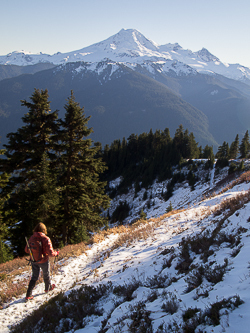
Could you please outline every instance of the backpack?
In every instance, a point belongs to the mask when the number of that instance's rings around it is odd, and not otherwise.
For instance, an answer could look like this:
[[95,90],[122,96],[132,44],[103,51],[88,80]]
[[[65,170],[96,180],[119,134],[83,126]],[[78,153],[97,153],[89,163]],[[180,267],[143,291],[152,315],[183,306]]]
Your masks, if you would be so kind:
[[29,245],[33,255],[34,261],[35,262],[40,262],[43,258],[44,257],[43,254],[42,242],[41,237],[38,237],[33,235],[29,240]]

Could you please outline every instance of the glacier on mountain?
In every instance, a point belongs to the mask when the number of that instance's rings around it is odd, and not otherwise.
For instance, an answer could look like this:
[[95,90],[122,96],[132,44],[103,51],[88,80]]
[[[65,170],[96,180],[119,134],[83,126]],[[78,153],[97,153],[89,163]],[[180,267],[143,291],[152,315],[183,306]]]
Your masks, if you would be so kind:
[[[19,52],[17,51],[10,53],[6,56],[0,56],[0,65],[16,65],[21,66],[34,65],[38,63],[51,63],[55,65],[60,65],[73,62],[85,62],[91,64],[101,62],[108,59],[113,62],[113,66],[117,63],[122,64],[134,70],[138,65],[150,67],[150,72],[154,73],[156,65],[162,64],[160,71],[167,72],[172,71],[179,75],[195,74],[195,72],[209,74],[217,74],[222,75],[228,78],[242,81],[250,79],[250,68],[242,66],[239,64],[228,64],[221,61],[215,56],[210,53],[207,49],[203,48],[199,51],[195,52],[183,49],[178,43],[171,44],[159,45],[148,39],[138,31],[134,29],[122,29],[121,31],[105,40],[76,51],[65,53],[57,53],[53,55],[43,54],[45,53],[34,54],[23,51]],[[96,66],[91,66],[92,70],[96,70]]]

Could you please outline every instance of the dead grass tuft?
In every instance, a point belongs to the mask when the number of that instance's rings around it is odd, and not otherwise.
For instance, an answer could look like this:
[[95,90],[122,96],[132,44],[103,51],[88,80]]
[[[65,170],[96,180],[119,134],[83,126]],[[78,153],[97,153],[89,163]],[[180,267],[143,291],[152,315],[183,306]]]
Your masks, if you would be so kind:
[[227,212],[227,214],[225,215],[229,216],[241,208],[247,203],[250,201],[250,190],[242,194],[238,194],[238,195],[232,198],[227,199],[222,201],[218,207],[214,212],[215,217],[216,216],[220,215],[225,212]]

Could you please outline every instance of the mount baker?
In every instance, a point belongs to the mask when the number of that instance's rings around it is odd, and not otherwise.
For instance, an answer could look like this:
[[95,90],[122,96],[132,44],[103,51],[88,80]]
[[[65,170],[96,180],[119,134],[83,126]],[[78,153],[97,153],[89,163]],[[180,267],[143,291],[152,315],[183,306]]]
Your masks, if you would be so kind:
[[163,130],[168,127],[172,136],[180,124],[194,134],[197,141],[203,146],[207,144],[217,147],[225,141],[232,142],[238,133],[241,138],[250,127],[250,68],[235,64],[225,64],[204,48],[197,52],[183,49],[178,43],[159,45],[143,36],[139,31],[132,29],[123,30],[103,41],[73,52],[50,55],[41,53],[33,54],[26,52],[13,52],[5,56],[0,56],[0,128],[1,144],[6,143],[6,135],[10,132],[16,131],[22,124],[21,116],[28,111],[21,105],[20,100],[29,99],[35,89],[48,89],[51,102],[51,109],[59,109],[59,117],[63,117],[65,100],[73,89],[77,101],[83,106],[87,116],[92,115],[89,124],[95,130],[91,138],[104,144],[108,144],[117,139],[127,138],[133,133],[139,134],[151,130]]
[[123,63],[128,66],[133,66],[136,64],[153,65],[147,63],[150,62],[159,66],[159,70],[167,72],[171,70],[175,72],[190,73],[196,71],[200,73],[205,73],[210,74],[214,73],[223,75],[229,78],[243,81],[250,80],[250,68],[242,66],[238,64],[228,64],[220,61],[217,57],[213,55],[205,48],[199,51],[195,52],[183,49],[178,43],[173,44],[169,43],[164,45],[159,45],[143,36],[140,32],[134,29],[122,29],[120,32],[103,41],[84,48],[77,51],[73,51],[68,53],[57,53],[53,55],[43,54],[34,54],[24,51],[20,52],[16,51],[4,56],[0,56],[0,64],[5,65],[16,65],[21,66],[34,65],[38,63],[51,63],[55,65],[59,65],[71,62],[77,62],[82,61],[90,63],[98,63],[105,59],[109,59],[115,62]]

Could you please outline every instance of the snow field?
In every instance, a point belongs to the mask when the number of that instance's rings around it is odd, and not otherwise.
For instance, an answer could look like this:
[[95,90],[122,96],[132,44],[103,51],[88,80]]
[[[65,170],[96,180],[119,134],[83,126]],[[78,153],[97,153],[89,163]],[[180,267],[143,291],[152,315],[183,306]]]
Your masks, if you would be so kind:
[[[169,202],[163,202],[158,198],[159,208],[154,209],[156,205],[146,212],[150,215],[158,216],[139,227],[141,231],[149,225],[153,225],[150,236],[146,238],[136,239],[131,243],[125,243],[118,248],[114,246],[121,236],[117,234],[110,235],[103,241],[89,247],[85,254],[61,262],[61,267],[57,275],[53,275],[53,281],[58,287],[50,294],[44,294],[44,284],[37,285],[33,293],[35,297],[33,301],[24,303],[23,299],[24,295],[19,299],[14,300],[1,311],[0,326],[1,332],[8,333],[11,325],[18,323],[50,298],[62,291],[66,294],[70,294],[72,288],[77,290],[83,284],[95,286],[111,282],[113,287],[127,286],[138,283],[132,295],[132,300],[126,301],[113,291],[109,295],[98,302],[98,308],[102,309],[102,316],[92,316],[84,320],[86,326],[76,332],[83,333],[95,333],[100,331],[102,327],[102,321],[106,320],[107,333],[122,332],[130,332],[129,328],[133,323],[133,313],[137,310],[139,314],[139,306],[144,306],[144,313],[148,312],[153,332],[160,332],[159,327],[168,332],[175,332],[174,327],[182,333],[183,315],[189,308],[198,309],[202,312],[208,311],[214,303],[237,296],[244,302],[238,307],[224,308],[220,310],[220,322],[218,326],[208,325],[208,321],[198,326],[196,331],[217,333],[226,332],[232,333],[237,332],[245,333],[249,332],[248,323],[248,316],[250,308],[250,265],[249,261],[250,233],[250,203],[246,203],[243,207],[224,220],[220,232],[226,235],[239,236],[241,241],[236,245],[232,246],[226,241],[218,245],[214,244],[209,248],[213,251],[205,264],[201,255],[190,251],[190,257],[195,268],[191,272],[179,273],[176,267],[181,260],[182,240],[207,233],[211,235],[225,215],[214,216],[212,212],[217,209],[222,201],[247,192],[250,184],[239,184],[221,194],[215,194],[205,199],[204,194],[209,190],[209,184],[202,184],[196,186],[195,191],[191,192],[188,187],[176,189],[171,201],[175,209],[185,205],[185,209],[178,211],[172,215],[159,216],[166,211]],[[204,277],[201,284],[188,293],[187,289],[190,277],[199,265],[211,270],[222,266],[227,262],[222,280],[217,283],[211,283]],[[137,213],[142,206],[140,199],[144,193],[143,189],[134,202]],[[169,302],[177,307],[175,313],[170,313],[163,309],[163,304],[167,308]],[[154,184],[152,190],[155,194],[161,192],[161,186]],[[217,177],[214,182],[215,186],[221,178]],[[134,219],[136,214],[128,218]]]

